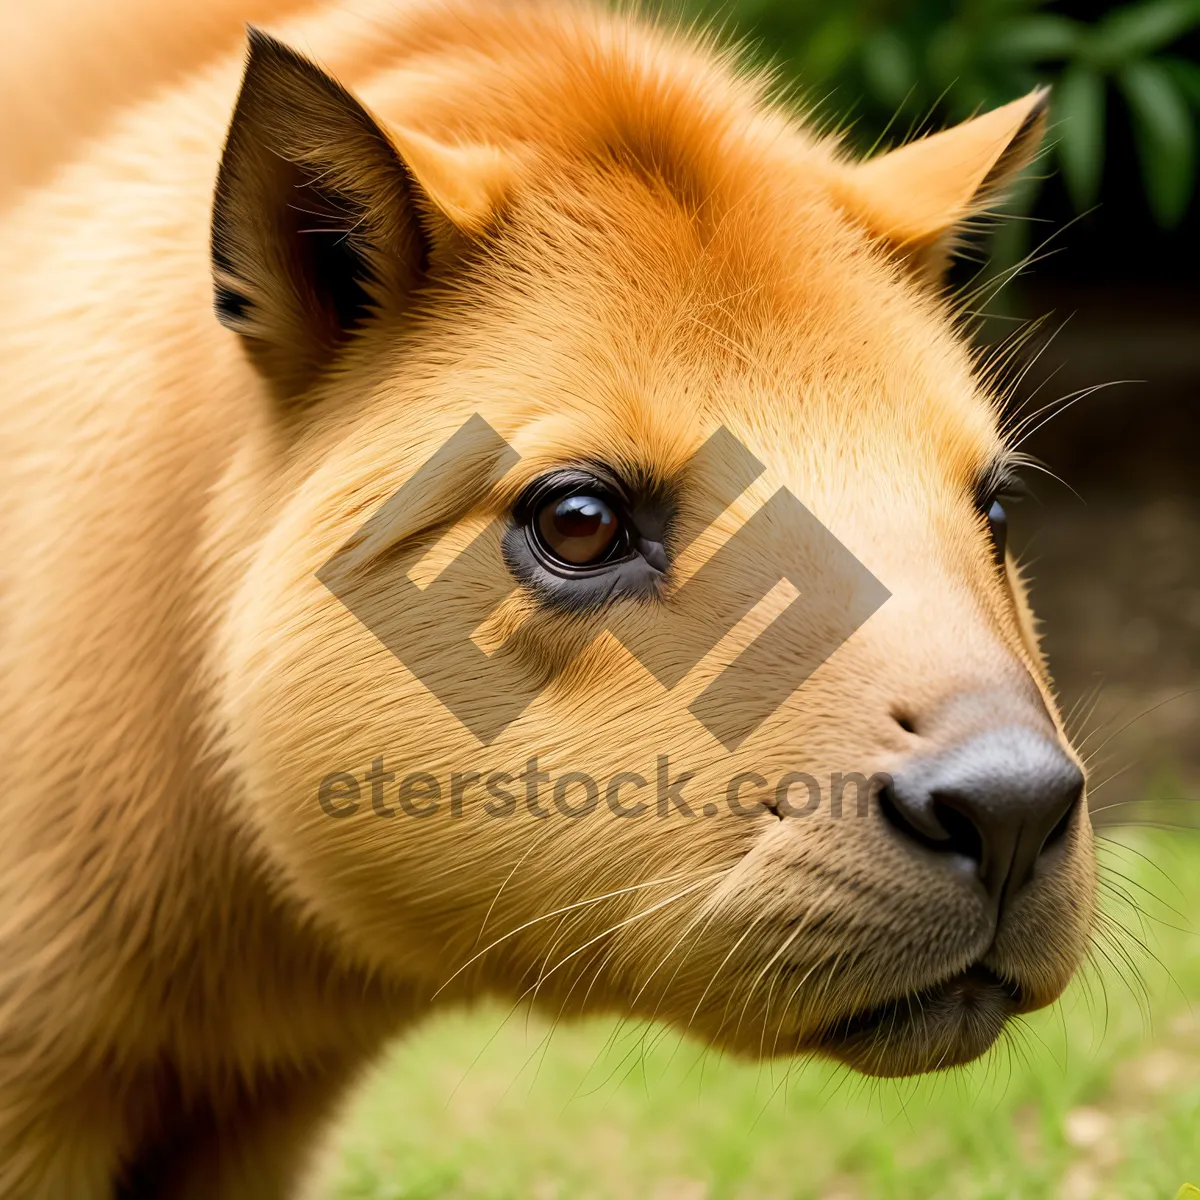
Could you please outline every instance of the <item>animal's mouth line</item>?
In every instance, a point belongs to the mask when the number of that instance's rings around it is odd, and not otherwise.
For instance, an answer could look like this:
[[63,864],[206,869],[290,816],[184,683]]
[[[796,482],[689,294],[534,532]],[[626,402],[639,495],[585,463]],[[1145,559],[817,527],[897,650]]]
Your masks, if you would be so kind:
[[831,1048],[848,1045],[862,1038],[918,1025],[951,1006],[963,1016],[982,1006],[1003,1010],[1005,1017],[1020,1013],[1026,999],[1019,984],[1002,978],[981,962],[977,962],[942,980],[835,1020],[822,1030],[818,1039],[821,1046]]

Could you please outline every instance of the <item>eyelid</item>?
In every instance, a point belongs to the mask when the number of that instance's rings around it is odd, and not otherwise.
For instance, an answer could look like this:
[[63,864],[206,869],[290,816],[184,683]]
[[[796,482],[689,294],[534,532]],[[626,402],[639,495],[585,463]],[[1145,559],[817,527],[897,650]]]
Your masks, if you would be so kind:
[[540,505],[554,495],[565,496],[573,494],[593,494],[609,503],[617,512],[626,513],[629,507],[627,493],[619,477],[603,464],[586,464],[578,466],[569,466],[548,472],[528,485],[515,506],[515,513],[528,516]]
[[974,490],[974,502],[977,509],[985,514],[995,501],[1007,499],[1017,499],[1028,493],[1028,485],[1019,472],[1020,461],[1004,456],[994,460],[979,474]]
[[1023,477],[1014,473],[1001,479],[990,495],[989,504],[1015,502],[1029,494],[1028,484]]

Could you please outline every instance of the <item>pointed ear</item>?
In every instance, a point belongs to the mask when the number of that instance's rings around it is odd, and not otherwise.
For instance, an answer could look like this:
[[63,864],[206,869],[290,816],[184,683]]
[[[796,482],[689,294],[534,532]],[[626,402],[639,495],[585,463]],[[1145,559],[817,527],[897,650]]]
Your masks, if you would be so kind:
[[1049,91],[1043,87],[1018,100],[942,132],[846,168],[835,186],[841,202],[875,234],[889,241],[924,277],[937,278],[944,272],[954,248],[955,235],[964,221],[993,205],[1035,155],[1043,138]]
[[419,134],[384,129],[349,92],[309,61],[263,33],[251,29],[248,64],[222,158],[213,209],[212,246],[216,312],[224,325],[241,335],[254,362],[283,399],[300,395],[325,368],[357,330],[380,313],[401,311],[441,253],[488,230],[510,182],[509,163],[491,147],[447,147]]

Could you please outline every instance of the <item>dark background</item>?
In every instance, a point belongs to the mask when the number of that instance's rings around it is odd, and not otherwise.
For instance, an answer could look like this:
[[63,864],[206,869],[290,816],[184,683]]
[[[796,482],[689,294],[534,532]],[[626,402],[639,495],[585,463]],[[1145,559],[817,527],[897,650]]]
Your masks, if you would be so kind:
[[1064,707],[1092,762],[1092,805],[1097,821],[1183,821],[1200,827],[1191,809],[1162,801],[1200,796],[1200,291],[1200,190],[1195,186],[1200,98],[1200,0],[1104,4],[1003,0],[827,3],[823,0],[736,0],[732,5],[690,7],[745,36],[748,53],[776,65],[782,88],[865,151],[969,116],[1046,83],[1054,86],[1047,148],[1008,207],[1013,217],[957,267],[952,281],[961,288],[1012,277],[989,303],[977,337],[983,347],[1019,334],[1028,318],[1045,318],[1013,363],[1014,406],[1032,409],[1061,400],[1060,411],[1022,445],[1063,482],[1036,471],[1028,473],[1031,494],[1012,514],[1016,547],[1031,568],[1033,596]]

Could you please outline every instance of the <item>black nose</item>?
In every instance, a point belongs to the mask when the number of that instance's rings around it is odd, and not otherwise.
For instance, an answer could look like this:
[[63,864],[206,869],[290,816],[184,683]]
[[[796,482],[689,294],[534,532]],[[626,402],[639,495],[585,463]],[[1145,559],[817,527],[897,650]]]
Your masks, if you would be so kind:
[[880,803],[891,824],[911,841],[943,853],[973,860],[988,895],[999,904],[1010,897],[1032,876],[1039,854],[1063,834],[1083,787],[1083,774],[1053,739],[1023,726],[1008,726],[983,732],[938,752],[912,760],[880,795]]

